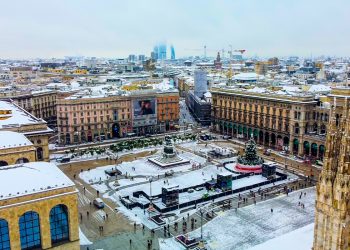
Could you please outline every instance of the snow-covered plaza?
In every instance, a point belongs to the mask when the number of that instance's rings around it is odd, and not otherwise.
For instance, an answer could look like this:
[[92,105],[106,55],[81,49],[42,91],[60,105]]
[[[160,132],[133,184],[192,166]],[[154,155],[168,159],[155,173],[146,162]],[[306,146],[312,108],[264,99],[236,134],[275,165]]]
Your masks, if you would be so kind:
[[[221,214],[214,219],[203,226],[203,236],[207,244],[207,249],[234,250],[238,249],[265,250],[293,249],[304,250],[311,249],[312,245],[315,197],[315,188],[309,188],[301,191],[296,191],[289,194],[265,201],[235,210],[230,210]],[[173,238],[169,239],[160,239],[160,249],[167,250],[167,249],[180,250],[186,249]],[[200,228],[193,232],[189,233],[189,237],[200,237]],[[305,206],[300,206],[299,202]]]

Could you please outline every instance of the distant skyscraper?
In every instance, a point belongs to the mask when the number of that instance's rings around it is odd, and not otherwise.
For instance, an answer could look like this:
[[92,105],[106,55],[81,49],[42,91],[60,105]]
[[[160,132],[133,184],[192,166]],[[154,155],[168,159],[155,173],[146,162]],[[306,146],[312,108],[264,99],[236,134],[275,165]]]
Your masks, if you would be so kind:
[[171,60],[175,60],[175,50],[173,45],[172,44],[170,48],[171,52]]
[[[157,60],[166,60],[167,58],[167,47],[166,43],[159,43],[159,44],[155,46],[151,54],[152,59]],[[175,51],[174,53],[174,58],[175,56]]]
[[161,43],[163,44],[159,44],[158,47],[158,58],[159,60],[163,60],[167,59],[167,47],[165,43]]
[[145,55],[139,55],[138,58],[139,61],[145,61]]
[[158,46],[155,46],[152,53],[151,54],[152,59],[157,60],[158,60],[158,50],[159,50]]
[[136,55],[131,54],[131,56],[130,54],[128,58],[129,62],[135,62],[136,60]]

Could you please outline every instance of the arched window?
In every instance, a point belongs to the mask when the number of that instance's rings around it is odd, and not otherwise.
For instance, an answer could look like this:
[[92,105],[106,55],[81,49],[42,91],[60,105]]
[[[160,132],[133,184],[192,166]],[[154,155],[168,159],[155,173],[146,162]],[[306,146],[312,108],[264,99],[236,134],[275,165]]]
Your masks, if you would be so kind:
[[68,240],[69,238],[69,231],[68,214],[68,210],[66,206],[61,204],[52,208],[50,212],[50,225],[51,239],[52,243],[56,243],[62,241]]
[[41,243],[40,226],[39,217],[38,213],[31,211],[25,213],[20,217],[19,221],[20,237],[21,245],[21,249],[32,249],[39,248],[41,247]]
[[10,240],[9,233],[8,222],[6,220],[2,219],[0,219],[0,249],[3,250],[10,250]]
[[0,161],[0,167],[3,166],[7,166],[9,164],[5,161]]
[[30,161],[26,158],[22,157],[23,158],[20,158],[16,160],[16,164],[27,163]]
[[43,148],[42,147],[38,147],[36,150],[37,156],[37,160],[41,161],[42,159],[43,161]]
[[299,134],[299,124],[297,123],[295,123],[295,129],[294,130],[295,134]]

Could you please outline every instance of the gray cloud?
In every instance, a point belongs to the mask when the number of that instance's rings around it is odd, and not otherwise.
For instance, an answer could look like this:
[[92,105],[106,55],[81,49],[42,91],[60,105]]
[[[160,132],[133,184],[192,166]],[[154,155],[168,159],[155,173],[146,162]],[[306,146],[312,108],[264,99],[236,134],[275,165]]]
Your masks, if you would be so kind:
[[223,48],[228,49],[228,45],[232,44],[234,48],[246,48],[248,55],[270,56],[275,55],[327,55],[350,56],[350,48],[347,44],[350,38],[347,25],[350,21],[350,16],[347,12],[350,8],[350,1],[346,0],[295,0],[291,1],[281,0],[223,0],[219,1],[207,0],[132,0],[128,1],[106,0],[102,1],[86,0],[74,0],[49,1],[39,0],[29,1],[11,0],[0,3],[1,12],[0,19],[0,58],[51,57],[61,57],[67,55],[106,56],[107,57],[124,57],[131,53],[149,54],[153,46],[159,41],[165,41],[174,44],[178,55],[201,55],[204,43],[208,48],[208,53],[214,55],[215,51]]

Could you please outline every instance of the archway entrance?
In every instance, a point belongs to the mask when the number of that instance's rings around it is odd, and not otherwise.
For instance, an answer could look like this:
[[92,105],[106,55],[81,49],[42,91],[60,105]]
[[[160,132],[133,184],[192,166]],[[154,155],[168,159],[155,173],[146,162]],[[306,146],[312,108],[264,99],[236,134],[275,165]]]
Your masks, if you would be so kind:
[[6,161],[0,161],[0,167],[5,166],[9,165],[8,164]]
[[325,150],[325,146],[324,145],[320,145],[319,148],[319,157],[322,161],[324,156]]
[[299,142],[298,139],[295,138],[293,141],[293,153],[296,154],[298,153],[299,146]]
[[271,145],[274,149],[275,148],[276,142],[276,135],[272,133],[271,136]]
[[30,161],[28,159],[23,157],[24,158],[21,158],[17,159],[16,164],[27,163]]
[[258,129],[254,129],[253,133],[255,142],[259,141],[258,140],[258,137],[259,133]]
[[312,143],[311,148],[311,154],[313,157],[317,157],[317,155],[318,147],[316,143]]
[[309,155],[310,153],[310,145],[308,141],[305,141],[303,145],[304,145],[304,155]]

